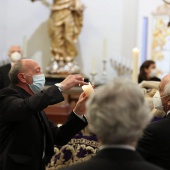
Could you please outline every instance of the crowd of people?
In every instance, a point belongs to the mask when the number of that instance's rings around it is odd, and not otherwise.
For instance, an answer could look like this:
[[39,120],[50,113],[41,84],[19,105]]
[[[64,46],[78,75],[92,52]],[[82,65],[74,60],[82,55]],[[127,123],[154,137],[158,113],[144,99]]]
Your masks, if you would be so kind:
[[[83,91],[73,110],[65,123],[59,127],[49,121],[43,110],[50,105],[56,104],[64,100],[63,93],[75,86],[87,85],[82,75],[78,74],[68,76],[60,83],[56,83],[44,91],[45,77],[38,63],[30,59],[23,59],[21,49],[17,46],[10,49],[9,56],[11,60],[8,73],[4,76],[9,76],[10,84],[1,86],[0,97],[0,170],[44,170],[54,154],[54,146],[62,146],[66,144],[78,133],[87,126],[91,134],[95,135],[98,141],[99,145],[98,151],[95,156],[88,160],[74,165],[65,167],[64,170],[90,170],[105,169],[109,170],[113,169],[150,170],[157,170],[170,169],[170,148],[169,146],[170,138],[168,134],[170,129],[170,74],[161,79],[157,78],[155,62],[150,60],[143,63],[140,69],[139,80],[140,84],[136,84],[129,80],[116,78],[111,82],[96,89],[95,94],[88,98]],[[161,112],[163,116],[158,121],[153,119],[154,115],[151,111],[154,109]],[[3,77],[5,73],[5,69],[0,67],[0,79],[3,83]],[[150,93],[150,98],[153,103],[152,109],[145,98]],[[142,88],[146,89],[143,92]]]

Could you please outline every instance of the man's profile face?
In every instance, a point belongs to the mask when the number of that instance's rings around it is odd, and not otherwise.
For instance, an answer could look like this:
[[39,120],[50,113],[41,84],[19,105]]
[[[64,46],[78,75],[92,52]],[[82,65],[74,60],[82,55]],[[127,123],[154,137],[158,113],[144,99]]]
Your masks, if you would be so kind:
[[170,97],[170,95],[166,96],[164,94],[164,86],[166,86],[162,83],[160,83],[159,88],[160,95],[162,103],[163,109],[167,114],[167,110],[168,112],[170,109],[169,105],[168,104]]
[[38,63],[32,60],[25,60],[24,65],[25,72],[23,72],[27,75],[31,75],[30,76],[26,76],[26,80],[28,84],[33,84],[33,77],[32,76],[40,74],[42,74],[41,68]]

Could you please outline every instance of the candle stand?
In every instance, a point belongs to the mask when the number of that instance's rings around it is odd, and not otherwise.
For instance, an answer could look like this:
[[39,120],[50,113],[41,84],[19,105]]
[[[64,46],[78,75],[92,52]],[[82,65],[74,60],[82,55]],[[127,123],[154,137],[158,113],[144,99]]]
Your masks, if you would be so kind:
[[96,72],[92,72],[90,73],[92,77],[91,80],[92,85],[95,85],[95,76],[98,74]]
[[110,63],[112,67],[117,73],[118,77],[124,77],[131,78],[132,72],[132,71],[131,67],[125,64],[123,64],[120,62],[118,62],[114,59],[110,59]]
[[107,61],[105,60],[101,61],[103,62],[103,68],[101,80],[101,84],[106,84],[107,80],[107,76],[106,65]]

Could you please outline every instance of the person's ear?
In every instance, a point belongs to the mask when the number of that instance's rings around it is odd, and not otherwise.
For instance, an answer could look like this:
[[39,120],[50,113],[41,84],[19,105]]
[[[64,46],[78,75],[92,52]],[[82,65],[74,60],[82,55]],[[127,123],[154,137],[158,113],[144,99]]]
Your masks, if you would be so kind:
[[27,77],[23,74],[21,73],[20,72],[17,76],[19,80],[23,83],[27,83],[26,78]]

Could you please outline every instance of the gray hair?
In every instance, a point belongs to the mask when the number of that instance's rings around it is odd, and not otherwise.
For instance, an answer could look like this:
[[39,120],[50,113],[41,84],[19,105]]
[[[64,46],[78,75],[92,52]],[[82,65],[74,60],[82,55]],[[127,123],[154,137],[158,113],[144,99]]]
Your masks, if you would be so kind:
[[87,103],[87,117],[89,120],[90,125],[89,126],[90,131],[94,133],[103,144],[131,144],[132,142],[136,142],[143,132],[143,130],[151,120],[152,116],[150,113],[148,105],[145,101],[143,93],[141,89],[135,84],[129,80],[123,79],[115,79],[114,81],[106,85],[99,88],[96,92],[89,100]]
[[17,77],[18,73],[19,73],[23,71],[22,68],[23,70],[22,60],[19,60],[15,62],[15,63],[11,68],[8,75],[9,75],[9,79],[11,80],[12,84],[18,84],[19,82],[18,75]]

